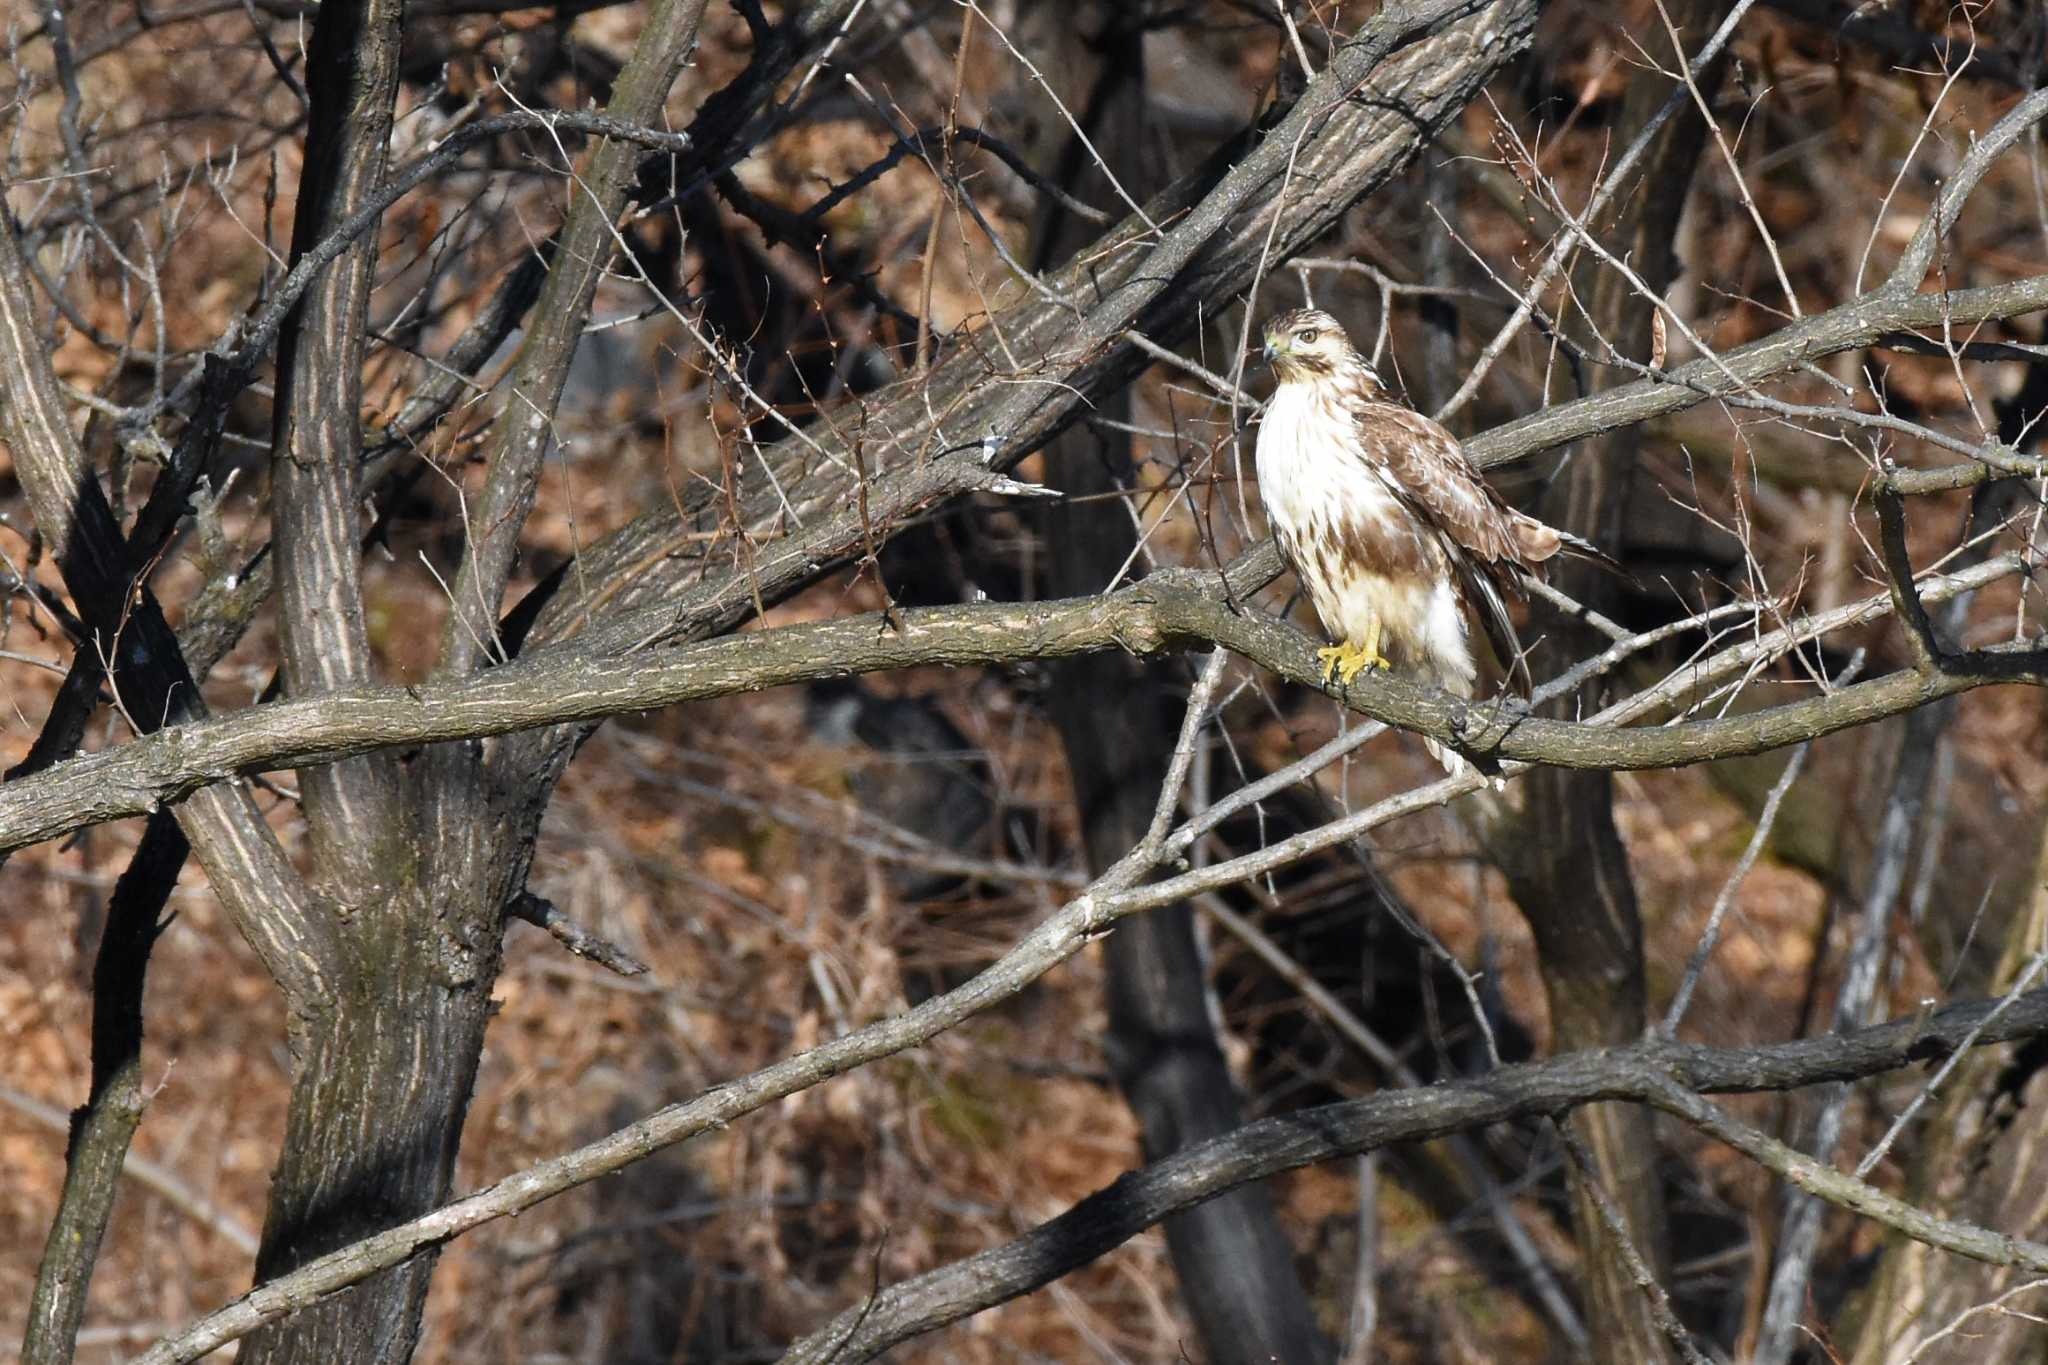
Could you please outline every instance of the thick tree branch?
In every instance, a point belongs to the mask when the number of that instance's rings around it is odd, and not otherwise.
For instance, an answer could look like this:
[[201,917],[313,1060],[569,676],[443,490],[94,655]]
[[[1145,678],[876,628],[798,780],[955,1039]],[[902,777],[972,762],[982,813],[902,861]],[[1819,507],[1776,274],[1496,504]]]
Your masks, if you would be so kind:
[[[272,555],[277,560],[278,613],[285,691],[302,696],[371,680],[373,671],[364,615],[358,546],[361,391],[367,309],[378,258],[378,229],[373,219],[312,282],[280,332],[272,453]],[[293,257],[311,252],[376,193],[384,171],[398,77],[404,0],[339,0],[320,6],[307,56],[309,107],[304,166],[293,228]],[[299,779],[318,882],[358,907],[386,900],[393,859],[398,773],[391,755],[366,755],[358,760],[306,770]]]
[[[679,611],[679,630],[699,635],[731,627],[761,598],[773,601],[863,545],[863,519],[853,510],[858,467],[873,474],[866,495],[868,525],[893,526],[919,508],[970,489],[1039,448],[1095,396],[1120,389],[1153,361],[1126,338],[1133,326],[1152,338],[1177,338],[1195,325],[1211,302],[1250,286],[1263,259],[1282,259],[1320,237],[1357,200],[1398,172],[1528,41],[1535,8],[1525,0],[1430,0],[1389,8],[1363,27],[1280,122],[1221,148],[1204,166],[1080,252],[1029,300],[958,339],[928,374],[906,379],[861,401],[860,421],[840,420],[832,433],[805,431],[761,453],[771,475],[733,526],[722,495],[695,496],[684,510],[658,509],[586,554],[574,585],[533,613],[537,638],[556,638],[587,625],[595,606],[613,614],[671,598],[679,582],[695,583]],[[525,769],[533,757],[527,745],[514,745],[502,762]]]
[[[404,687],[360,687],[177,726],[0,787],[0,852],[87,825],[144,813],[241,774],[328,761],[384,748],[503,734],[830,677],[932,664],[990,666],[1121,648],[1137,654],[1219,644],[1294,682],[1322,687],[1312,639],[1287,623],[1237,610],[1220,574],[1169,569],[1114,594],[1031,604],[972,604],[901,612],[899,630],[874,613],[619,653],[595,653],[573,642],[475,677]],[[1996,683],[2040,683],[2046,665],[2034,651],[2007,648],[1974,652],[1968,664],[1929,677],[1910,670],[1748,714],[1632,729],[1531,716],[1510,702],[1458,699],[1387,675],[1361,679],[1339,698],[1361,714],[1444,741],[1485,762],[1523,762],[1575,768],[1665,768],[1760,753],[1900,713],[1918,704]],[[2008,557],[1971,574],[1969,581],[2012,572],[2020,561]]]

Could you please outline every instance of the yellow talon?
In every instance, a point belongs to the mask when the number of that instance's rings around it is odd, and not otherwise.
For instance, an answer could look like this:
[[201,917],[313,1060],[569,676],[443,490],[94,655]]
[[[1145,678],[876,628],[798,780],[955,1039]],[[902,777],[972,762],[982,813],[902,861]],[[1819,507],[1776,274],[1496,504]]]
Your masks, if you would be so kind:
[[1392,663],[1380,652],[1381,628],[1376,620],[1368,626],[1364,642],[1356,644],[1350,642],[1318,649],[1318,657],[1324,661],[1323,679],[1326,684],[1334,676],[1348,687],[1360,671],[1370,668],[1388,671]]

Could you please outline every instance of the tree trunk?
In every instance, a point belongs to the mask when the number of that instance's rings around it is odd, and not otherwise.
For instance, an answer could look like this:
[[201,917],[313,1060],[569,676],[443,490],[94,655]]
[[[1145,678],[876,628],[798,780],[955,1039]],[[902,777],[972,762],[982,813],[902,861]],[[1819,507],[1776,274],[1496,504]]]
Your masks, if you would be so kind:
[[[1609,772],[1544,769],[1529,776],[1523,812],[1497,850],[1512,892],[1535,936],[1553,1027],[1552,1049],[1560,1053],[1634,1042],[1646,1029],[1647,1003],[1640,915],[1625,847],[1613,819],[1613,778]],[[1595,1178],[1623,1215],[1634,1247],[1661,1281],[1668,1250],[1653,1117],[1639,1106],[1599,1105],[1580,1110],[1567,1122],[1592,1152]],[[1617,241],[1651,290],[1666,292],[1681,267],[1671,248],[1706,132],[1705,121],[1690,107],[1667,122],[1645,160],[1644,189],[1626,199],[1610,241]],[[1574,1227],[1585,1256],[1584,1279],[1589,1325],[1598,1359],[1618,1365],[1667,1360],[1670,1353],[1577,1167],[1569,1175]],[[1543,518],[1617,552],[1640,435],[1631,429],[1583,448],[1544,498]],[[1636,295],[1618,272],[1589,265],[1574,291],[1588,308],[1587,327],[1573,329],[1596,358],[1611,346],[1634,359],[1648,360],[1655,305]],[[1673,82],[1656,70],[1644,70],[1630,82],[1616,136],[1624,146],[1674,92]],[[1589,633],[1559,621],[1537,651],[1538,674],[1553,672],[1586,655]],[[1569,564],[1553,577],[1568,593],[1597,610],[1615,596],[1614,581],[1588,566]],[[1696,45],[1727,11],[1727,0],[1692,0],[1670,6],[1673,23]],[[1587,374],[1595,388],[1613,383],[1620,372],[1595,366]],[[1718,67],[1699,82],[1709,96],[1718,82]],[[1580,699],[1564,698],[1559,713],[1571,714]]]
[[[1208,1003],[1208,975],[1190,906],[1181,903],[1152,910],[1120,925],[1107,941],[1110,1068],[1141,1126],[1146,1157],[1151,1161],[1234,1130],[1244,1122],[1242,1104],[1218,1041]],[[1166,1238],[1185,1303],[1213,1365],[1262,1365],[1275,1360],[1313,1365],[1330,1357],[1293,1263],[1293,1251],[1266,1185],[1248,1185],[1165,1221]],[[1128,852],[1147,830],[1176,742],[1179,705],[1153,671],[1126,655],[1107,652],[1056,663],[1048,704],[1066,754],[1092,869],[1099,873]],[[1130,558],[1138,540],[1124,494],[1135,482],[1128,436],[1077,426],[1047,447],[1049,481],[1070,500],[1047,517],[1047,587],[1055,597],[1101,591]],[[1077,3],[1045,7],[1046,46],[1059,48],[1048,70],[1062,71],[1081,94],[1080,72],[1101,72],[1082,106],[1086,130],[1128,192],[1142,201],[1164,178],[1157,156],[1149,156],[1141,30],[1112,5]],[[1076,139],[1066,139],[1061,179],[1107,204],[1110,190]],[[1057,261],[1089,238],[1079,224],[1054,218],[1038,234],[1040,266]],[[1128,421],[1129,394],[1120,391],[1101,415]]]
[[[498,964],[496,928],[471,905],[454,907],[409,902],[391,907],[388,932],[356,936],[351,976],[335,1007],[307,1023],[255,1278],[257,1283],[436,1206],[445,1199],[490,1014],[490,995]],[[424,1255],[252,1335],[242,1349],[243,1362],[405,1362],[415,1346],[434,1256]],[[439,940],[440,912],[452,910],[445,922],[474,924],[479,952]]]
[[[559,769],[502,780],[488,769],[490,746],[451,743],[415,755],[406,771],[389,752],[301,773],[317,903],[336,934],[320,996],[292,992],[296,1074],[257,1267],[258,1284],[385,1227],[423,1214],[445,1201],[488,1022],[507,902],[523,885],[540,814]],[[362,612],[356,479],[361,457],[359,382],[378,244],[374,229],[326,267],[282,332],[272,477],[286,691],[300,693],[373,678]],[[293,242],[296,257],[332,232],[382,178],[398,72],[402,0],[333,0],[320,8],[308,57],[309,130]],[[552,414],[642,152],[623,140],[599,141],[587,159],[511,380],[532,414]],[[462,674],[483,664],[549,426],[546,420],[501,425],[453,599],[468,630],[449,629],[442,671]],[[242,1359],[259,1362],[407,1361],[415,1346],[433,1258],[424,1255],[250,1337]],[[706,0],[660,0],[648,8],[632,57],[616,78],[605,112],[624,124],[652,124],[692,47]]]
[[[2048,1046],[2031,1044],[1974,1050],[1958,1060],[1937,1098],[1910,1133],[1913,1151],[1905,1197],[1919,1209],[2036,1242],[2048,1234],[2048,1184],[2040,1180],[2039,1159],[2048,1146]],[[1979,1361],[2048,1362],[2048,1340],[2039,1321],[2048,1308],[2048,1285],[2013,1268],[1963,1260],[1891,1232],[1877,1276],[1851,1301],[1836,1340],[1841,1359],[1852,1365],[1970,1365]],[[2038,951],[2048,928],[2048,821],[2040,829],[2032,896],[2009,921],[2002,956],[1991,972],[1955,983],[1958,994],[1996,995],[2010,990]],[[1938,1342],[1932,1339],[1967,1316],[1966,1327]],[[2007,1311],[1983,1309],[1997,1299]]]

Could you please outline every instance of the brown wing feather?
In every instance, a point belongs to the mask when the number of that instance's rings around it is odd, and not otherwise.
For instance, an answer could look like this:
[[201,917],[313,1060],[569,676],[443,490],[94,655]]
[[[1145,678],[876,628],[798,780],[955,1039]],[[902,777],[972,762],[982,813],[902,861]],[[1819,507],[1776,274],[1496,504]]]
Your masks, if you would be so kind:
[[1476,470],[1454,436],[1434,420],[1393,404],[1359,400],[1348,405],[1357,427],[1360,451],[1383,468],[1397,492],[1438,530],[1458,578],[1462,598],[1471,606],[1512,686],[1526,698],[1533,684],[1505,596],[1523,596],[1521,577],[1558,552],[1563,541],[1555,529],[1506,507]]
[[1476,470],[1454,436],[1430,418],[1390,403],[1364,402],[1351,404],[1362,453],[1383,467],[1400,493],[1462,550],[1490,565],[1504,561],[1526,570],[1556,554],[1561,541],[1554,530],[1505,506]]

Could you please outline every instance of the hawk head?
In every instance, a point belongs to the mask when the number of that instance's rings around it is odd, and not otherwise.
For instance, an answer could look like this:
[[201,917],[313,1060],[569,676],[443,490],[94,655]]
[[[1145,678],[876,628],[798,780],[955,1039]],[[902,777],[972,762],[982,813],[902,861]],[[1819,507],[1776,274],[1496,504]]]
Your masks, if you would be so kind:
[[1370,363],[1354,349],[1341,325],[1329,314],[1317,309],[1297,309],[1281,313],[1270,320],[1263,331],[1263,352],[1281,384],[1325,381],[1343,376],[1362,389],[1365,398],[1378,399],[1386,390]]

